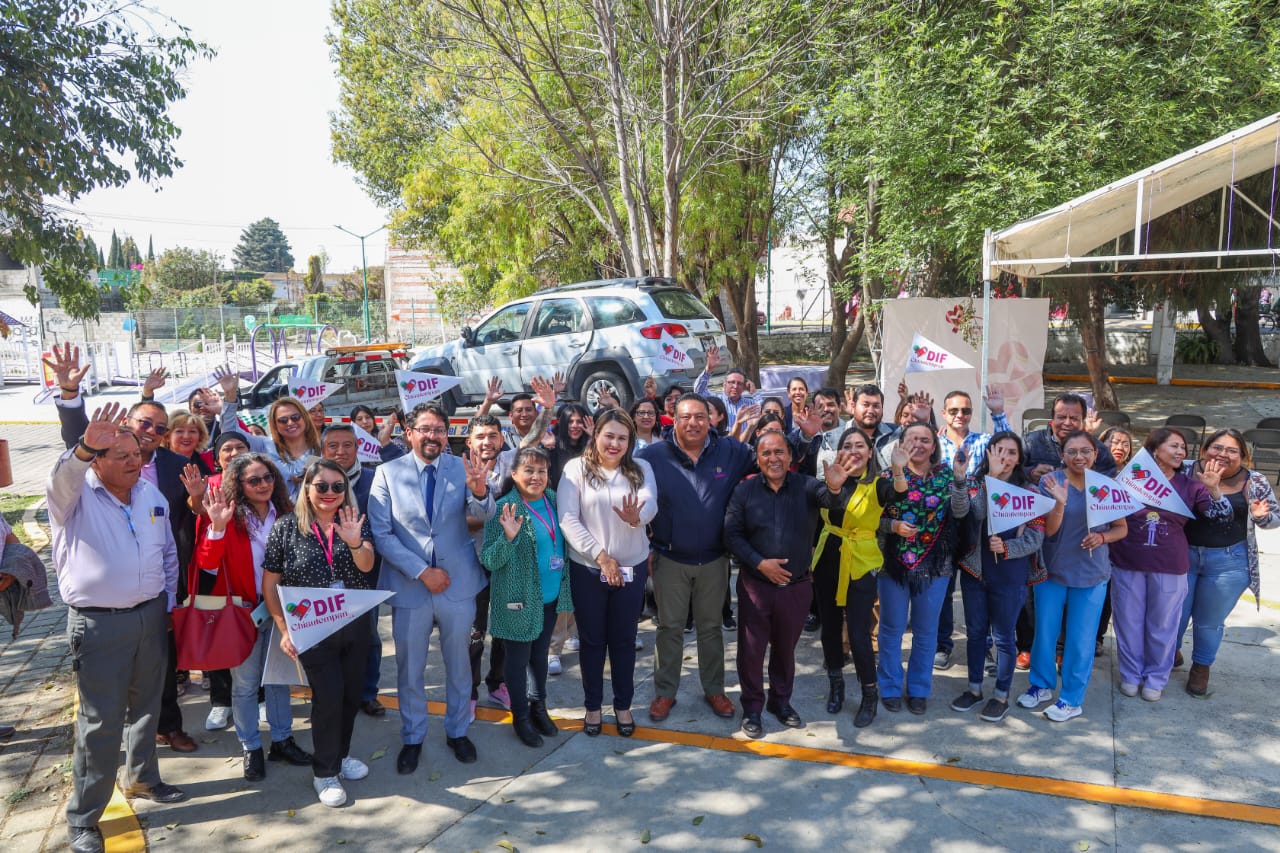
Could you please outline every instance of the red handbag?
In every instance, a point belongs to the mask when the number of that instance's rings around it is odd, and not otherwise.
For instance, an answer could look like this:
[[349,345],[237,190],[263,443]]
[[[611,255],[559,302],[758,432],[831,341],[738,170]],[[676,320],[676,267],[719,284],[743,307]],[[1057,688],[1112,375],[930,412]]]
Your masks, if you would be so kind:
[[253,621],[250,610],[238,597],[231,594],[229,577],[224,556],[218,578],[224,582],[225,595],[196,595],[198,570],[194,556],[189,566],[188,585],[189,595],[183,605],[173,609],[173,618],[178,669],[208,671],[230,669],[240,665],[248,658],[258,638],[258,629]]

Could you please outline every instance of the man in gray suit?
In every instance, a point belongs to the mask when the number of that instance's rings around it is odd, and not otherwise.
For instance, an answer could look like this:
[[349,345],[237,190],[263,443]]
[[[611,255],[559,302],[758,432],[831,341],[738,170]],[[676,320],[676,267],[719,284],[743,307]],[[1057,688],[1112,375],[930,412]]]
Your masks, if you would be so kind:
[[446,743],[463,764],[476,761],[476,749],[466,734],[469,725],[471,680],[469,645],[477,593],[487,585],[466,522],[467,515],[487,519],[494,514],[495,503],[486,480],[494,462],[472,464],[469,460],[444,453],[448,424],[447,414],[437,403],[422,403],[411,411],[404,431],[413,453],[381,465],[377,470],[369,495],[369,515],[375,546],[383,561],[378,587],[395,592],[391,601],[403,748],[397,760],[397,772],[408,775],[416,770],[427,727],[427,707],[424,683],[430,632],[438,624],[446,677]]

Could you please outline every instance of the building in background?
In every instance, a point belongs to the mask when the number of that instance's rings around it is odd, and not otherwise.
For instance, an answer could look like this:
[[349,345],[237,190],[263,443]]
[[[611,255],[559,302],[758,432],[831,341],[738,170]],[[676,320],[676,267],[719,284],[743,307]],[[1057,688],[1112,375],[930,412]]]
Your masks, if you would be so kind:
[[408,342],[413,346],[441,343],[457,335],[460,328],[456,323],[447,322],[443,316],[436,290],[443,285],[462,281],[460,271],[441,254],[425,249],[408,249],[389,245],[384,268],[384,288],[386,304],[388,339]]

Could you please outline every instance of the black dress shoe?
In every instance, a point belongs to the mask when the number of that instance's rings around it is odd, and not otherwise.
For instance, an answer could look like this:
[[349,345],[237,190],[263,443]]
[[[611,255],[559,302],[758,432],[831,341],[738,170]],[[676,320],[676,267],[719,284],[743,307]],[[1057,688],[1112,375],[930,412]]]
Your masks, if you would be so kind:
[[543,746],[543,739],[537,730],[529,717],[513,717],[512,723],[515,733],[522,743],[530,747],[536,748]]
[[422,746],[421,744],[405,744],[400,751],[397,760],[397,772],[402,775],[412,774],[417,769]]
[[457,760],[462,763],[474,763],[477,759],[477,752],[475,746],[466,735],[456,738],[446,738],[446,744],[453,752]]
[[927,700],[922,697],[908,697],[907,702],[907,708],[910,713],[917,715],[925,715],[927,708]]
[[789,704],[779,708],[769,710],[784,726],[791,728],[801,728],[804,724],[798,712]]
[[178,787],[162,782],[158,782],[154,785],[149,786],[142,784],[136,783],[127,787],[124,792],[125,797],[149,800],[160,803],[174,803],[183,801],[187,799],[187,794]]
[[559,730],[555,723],[548,714],[544,700],[529,700],[530,719],[534,727],[541,735],[549,737],[558,735]]
[[723,616],[723,630],[733,630],[737,628],[737,623],[735,617],[731,614]]
[[284,761],[294,766],[311,766],[313,762],[312,755],[297,745],[292,736],[283,741],[272,743],[266,758],[271,761]]
[[632,737],[636,728],[634,717],[628,722],[624,722],[616,718],[617,711],[615,711],[616,727],[619,735],[623,737]]
[[602,731],[602,721],[591,722],[587,721],[584,716],[583,732],[590,737],[595,737],[600,735]]
[[71,853],[104,853],[105,848],[102,834],[97,827],[83,827],[69,826],[68,831]]
[[806,618],[804,625],[804,631],[811,633],[817,631],[821,626],[819,617],[815,614],[810,613]]
[[878,686],[862,687],[862,699],[854,719],[854,726],[860,728],[868,726],[876,716],[878,701]]
[[366,714],[370,716],[381,716],[385,715],[386,709],[378,700],[376,697],[361,704],[361,710]]
[[763,729],[760,712],[744,712],[741,728],[744,734],[753,739],[760,738],[763,734]]
[[243,773],[245,780],[253,782],[260,781],[265,778],[265,761],[264,750],[260,747],[255,749],[245,751],[243,758]]
[[882,697],[881,701],[886,710],[892,712],[896,713],[902,710],[903,705],[901,697],[892,697],[887,696]]

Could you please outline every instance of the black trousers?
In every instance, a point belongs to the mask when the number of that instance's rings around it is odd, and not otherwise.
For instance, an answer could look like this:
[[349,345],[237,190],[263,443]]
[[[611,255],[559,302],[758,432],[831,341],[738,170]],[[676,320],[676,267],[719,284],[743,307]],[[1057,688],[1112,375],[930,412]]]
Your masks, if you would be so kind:
[[490,694],[504,683],[505,643],[501,638],[491,637],[490,665],[488,673],[482,676],[484,647],[489,618],[490,588],[487,586],[477,594],[475,601],[476,610],[470,639],[469,652],[472,680],[471,700],[478,700],[478,687],[483,679]]
[[544,604],[542,631],[533,641],[505,640],[506,650],[504,664],[506,685],[510,696],[512,717],[516,719],[527,718],[529,714],[529,700],[544,700],[546,693],[546,683],[548,672],[548,652],[557,617],[557,601]]
[[370,632],[370,613],[365,613],[299,656],[312,691],[313,774],[320,778],[337,776],[341,769],[341,760],[348,755],[356,716],[361,702]]
[[814,583],[814,599],[818,605],[821,622],[821,641],[825,668],[830,675],[843,671],[843,655],[842,628],[847,627],[856,676],[863,687],[877,685],[875,653],[872,641],[873,608],[877,598],[877,580],[874,574],[868,573],[850,583],[847,591],[846,604],[842,609],[836,602],[839,573],[839,539],[833,536],[828,540],[813,573]]

